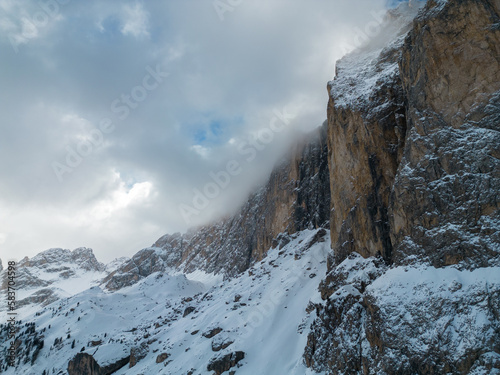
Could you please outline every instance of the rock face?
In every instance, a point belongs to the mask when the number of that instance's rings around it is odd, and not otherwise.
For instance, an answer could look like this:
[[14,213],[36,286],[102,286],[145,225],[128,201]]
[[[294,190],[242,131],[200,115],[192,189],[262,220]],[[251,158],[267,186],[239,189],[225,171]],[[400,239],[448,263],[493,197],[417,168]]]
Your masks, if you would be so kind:
[[162,236],[152,247],[140,251],[115,272],[104,280],[107,289],[115,290],[134,283],[152,273],[172,268],[190,272],[201,269],[207,272],[222,273],[226,276],[234,276],[244,271],[254,262],[262,259],[269,248],[277,246],[282,239],[277,237],[284,232],[291,234],[307,228],[316,228],[328,225],[329,217],[330,196],[328,162],[328,153],[326,141],[326,124],[311,135],[307,140],[296,145],[289,158],[277,166],[272,173],[267,184],[252,195],[244,206],[233,216],[211,225],[193,230],[183,235],[178,234]]
[[316,305],[316,319],[312,325],[304,355],[306,365],[318,371],[325,371],[329,374],[477,374],[491,374],[500,369],[499,337],[500,319],[500,284],[497,276],[498,268],[481,268],[471,272],[450,267],[446,269],[431,267],[387,267],[381,258],[364,258],[353,252],[331,272],[324,303]]
[[336,78],[327,85],[330,95],[328,107],[328,147],[330,155],[329,162],[331,190],[331,235],[337,264],[341,262],[351,251],[356,251],[364,256],[381,255],[390,263],[392,255],[392,247],[389,224],[389,201],[392,188],[403,151],[407,126],[405,100],[398,64],[402,54],[401,49],[404,34],[408,31],[408,23],[414,13],[410,11],[407,16],[397,13],[391,15],[395,19],[385,27],[384,33],[400,35],[394,41],[386,46],[371,45],[362,50],[350,54],[337,63]]
[[88,354],[84,353],[79,353],[69,362],[67,371],[69,375],[101,375],[101,368],[92,356]]
[[156,359],[156,363],[162,363],[171,355],[168,353],[162,353],[158,355]]
[[461,263],[465,266],[484,266],[498,261],[500,236],[497,229],[500,223],[497,191],[500,187],[499,142],[499,92],[500,88],[498,2],[489,1],[430,2],[413,22],[410,32],[404,22],[412,12],[390,14],[394,19],[386,28],[392,28],[401,35],[382,49],[375,44],[349,55],[338,63],[336,79],[329,83],[330,99],[328,107],[328,137],[332,201],[331,232],[337,265],[353,250],[365,256],[382,255],[386,262],[406,262],[409,255],[415,255],[422,261],[424,257],[437,266]]
[[417,17],[402,49],[401,75],[407,100],[408,134],[403,156],[394,185],[390,211],[391,240],[396,245],[394,259],[396,263],[405,263],[410,255],[416,256],[438,267],[453,264],[471,268],[498,264],[500,253],[500,217],[498,193],[500,189],[500,5],[498,1],[451,1],[445,4],[430,2],[426,11]]
[[148,354],[148,348],[146,344],[147,343],[143,343],[139,346],[138,346],[131,348],[130,353],[129,368],[133,367],[142,359]]
[[417,15],[406,4],[391,13],[384,30],[394,30],[394,38],[383,45],[371,44],[347,56],[338,63],[336,79],[329,83],[328,128],[329,164],[332,199],[331,232],[333,254],[328,264],[328,274],[319,287],[324,302],[316,305],[316,319],[312,326],[304,356],[307,366],[329,373],[440,374],[488,373],[500,369],[498,283],[489,284],[487,275],[500,264],[500,215],[498,195],[500,180],[500,2],[485,0],[435,1],[429,0]]

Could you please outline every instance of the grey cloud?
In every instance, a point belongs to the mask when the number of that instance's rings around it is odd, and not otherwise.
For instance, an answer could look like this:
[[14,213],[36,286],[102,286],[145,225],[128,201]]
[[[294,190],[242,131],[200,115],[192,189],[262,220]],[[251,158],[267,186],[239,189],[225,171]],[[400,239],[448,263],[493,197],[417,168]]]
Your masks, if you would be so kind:
[[[30,1],[22,5],[0,0],[5,13],[0,18],[0,99],[2,103],[0,149],[0,234],[6,234],[1,253],[9,257],[34,254],[48,247],[94,247],[99,258],[105,261],[120,255],[130,255],[166,232],[184,230],[188,227],[179,217],[178,204],[191,202],[194,188],[201,189],[210,178],[209,172],[220,170],[231,159],[241,160],[244,172],[233,179],[230,186],[199,215],[199,222],[213,219],[244,199],[257,182],[262,182],[277,159],[300,133],[320,125],[326,115],[326,82],[333,77],[335,59],[341,57],[341,45],[355,27],[361,27],[374,18],[369,11],[383,9],[385,0],[291,2],[282,0],[264,1],[244,1],[220,21],[211,1],[119,2],[90,0],[83,2],[69,1],[36,36],[20,44],[16,54],[9,40],[8,33],[22,30],[22,18],[39,10],[38,2]],[[245,164],[234,143],[245,141],[254,132],[269,125],[274,110],[281,110],[286,106],[298,116],[290,124],[291,130],[276,135],[272,146],[259,153],[256,162]],[[74,149],[104,117],[112,119],[115,129],[60,182],[52,169],[51,162],[65,162],[68,147]],[[158,63],[170,74],[156,89],[147,92],[147,97],[122,121],[110,109],[111,103],[141,84],[149,66],[155,68]],[[217,122],[221,127],[203,142],[197,136]],[[136,23],[128,24],[132,9],[143,12]],[[192,148],[197,144],[211,151],[204,157]],[[147,195],[146,185],[133,185],[148,182],[152,188]],[[135,186],[146,190],[137,192]]]

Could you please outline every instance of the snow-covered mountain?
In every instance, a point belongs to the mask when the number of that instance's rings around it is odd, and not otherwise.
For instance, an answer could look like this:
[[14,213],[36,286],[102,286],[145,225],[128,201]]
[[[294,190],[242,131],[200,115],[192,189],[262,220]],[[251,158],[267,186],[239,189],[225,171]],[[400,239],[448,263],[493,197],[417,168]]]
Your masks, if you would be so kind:
[[[44,347],[37,353],[35,361],[37,370],[30,366],[7,369],[6,374],[38,374],[39,369],[46,369],[49,374],[67,373],[68,360],[81,353],[69,366],[74,373],[95,360],[100,367],[124,365],[116,374],[152,374],[219,373],[217,369],[229,368],[234,353],[235,368],[240,374],[273,373],[304,374],[307,370],[301,359],[312,317],[309,300],[319,301],[318,282],[326,270],[326,256],[330,249],[327,230],[304,230],[289,237],[289,244],[271,250],[266,258],[236,278],[226,281],[221,277],[202,272],[169,274],[157,272],[131,286],[112,292],[95,287],[47,306],[25,321],[36,319],[36,333],[25,333],[30,327],[22,328],[19,337],[22,341],[27,337],[43,337]],[[19,352],[21,362],[32,361],[34,352]]]
[[[390,12],[371,42],[338,61],[336,78],[329,83],[328,122],[293,149],[273,171],[267,184],[254,193],[235,215],[184,234],[165,235],[129,259],[119,259],[104,267],[88,249],[66,250],[52,249],[20,262],[18,280],[22,322],[17,322],[16,339],[7,340],[9,325],[0,325],[0,371],[9,374],[192,374],[324,374],[500,374],[500,122],[500,4],[494,0],[429,1],[402,4]],[[16,355],[15,367],[8,367],[5,359],[12,341]]]
[[[98,262],[90,248],[78,248],[72,251],[59,248],[53,248],[42,252],[31,258],[25,257],[16,265],[16,281],[18,313],[22,316],[27,314],[31,311],[51,303],[61,298],[68,297],[73,295],[100,283],[107,273],[103,264]],[[8,269],[4,269],[0,274],[0,280],[2,280],[0,299],[0,311],[4,312],[8,309],[5,301],[7,294]]]

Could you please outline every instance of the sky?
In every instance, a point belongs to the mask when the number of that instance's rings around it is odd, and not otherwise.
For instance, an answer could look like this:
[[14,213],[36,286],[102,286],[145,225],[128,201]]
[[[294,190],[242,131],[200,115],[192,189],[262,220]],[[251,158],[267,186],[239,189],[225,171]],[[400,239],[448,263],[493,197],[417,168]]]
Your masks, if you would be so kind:
[[0,256],[3,261],[30,256],[49,248],[92,247],[99,261],[106,262],[121,256],[130,256],[155,242],[160,236],[207,223],[234,212],[257,187],[265,182],[274,164],[297,139],[318,126],[326,119],[327,82],[334,78],[335,61],[364,41],[378,23],[387,4],[386,0],[206,0],[170,1],[52,0],[30,1],[0,0]]

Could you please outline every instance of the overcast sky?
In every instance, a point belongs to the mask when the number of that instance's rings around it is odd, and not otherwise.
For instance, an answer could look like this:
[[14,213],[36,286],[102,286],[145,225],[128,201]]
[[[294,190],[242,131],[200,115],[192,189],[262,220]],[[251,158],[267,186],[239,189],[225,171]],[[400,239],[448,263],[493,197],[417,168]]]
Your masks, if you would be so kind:
[[274,163],[296,137],[320,125],[326,117],[327,94],[326,83],[334,77],[335,61],[359,41],[360,35],[386,5],[386,0],[274,0],[162,1],[50,0],[32,1],[0,0],[0,246],[2,259],[19,259],[52,247],[73,248],[82,246],[91,247],[100,261],[106,262],[118,256],[129,256],[152,243],[163,234],[186,230],[189,226],[206,222],[236,208],[258,184],[262,184]]

